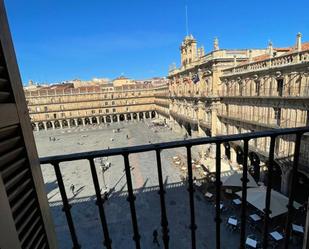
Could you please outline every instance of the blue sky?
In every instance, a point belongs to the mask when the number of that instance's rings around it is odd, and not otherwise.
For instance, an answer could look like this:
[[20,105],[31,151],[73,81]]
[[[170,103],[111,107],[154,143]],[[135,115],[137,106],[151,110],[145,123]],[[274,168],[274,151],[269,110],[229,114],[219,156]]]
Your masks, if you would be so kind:
[[309,41],[309,0],[290,1],[282,0],[223,0],[219,1],[199,0],[85,0],[5,0],[11,30],[23,82],[27,82],[30,79],[40,82],[55,82],[73,78],[90,79],[94,77],[103,77],[114,78],[123,73],[129,77],[140,79],[155,76],[166,76],[170,64],[175,62],[179,65],[180,56],[179,51],[179,46],[186,33],[185,24],[185,5],[188,5],[189,31],[198,41],[199,45],[204,45],[207,53],[211,50],[213,40],[216,35],[219,39],[220,48],[259,48],[267,46],[267,41],[271,39],[275,46],[285,46],[294,45],[297,31],[302,32],[304,41]]

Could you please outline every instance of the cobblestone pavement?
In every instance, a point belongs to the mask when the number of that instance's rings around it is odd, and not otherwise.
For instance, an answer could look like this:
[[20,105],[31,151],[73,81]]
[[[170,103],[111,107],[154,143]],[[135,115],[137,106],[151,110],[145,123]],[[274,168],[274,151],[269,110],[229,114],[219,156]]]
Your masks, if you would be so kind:
[[[99,126],[80,127],[69,129],[34,132],[40,158],[49,155],[66,154],[70,153],[128,146],[173,140],[183,138],[166,128],[151,128],[147,122],[134,122],[129,123],[113,124],[107,127]],[[72,208],[71,210],[79,241],[83,248],[103,248],[103,236],[97,207],[95,203],[95,194],[92,182],[89,165],[86,160],[62,163],[61,168],[66,189]],[[157,248],[163,248],[160,221],[160,202],[158,192],[158,185],[155,152],[135,154],[130,156],[130,164],[132,168],[132,175],[136,198],[136,207],[142,248],[148,249]],[[162,160],[163,174],[166,191],[166,200],[171,249],[184,249],[191,248],[190,231],[189,201],[187,187],[181,180],[180,170],[172,162],[172,157],[181,153],[185,154],[185,148],[162,151]],[[123,157],[111,157],[106,160],[111,162],[111,166],[104,174],[105,182],[108,188],[112,190],[108,201],[104,203],[113,249],[131,249],[135,248],[133,236],[129,204],[126,199],[127,192],[124,170]],[[71,239],[64,214],[61,210],[62,204],[53,168],[49,165],[42,165],[42,170],[57,236],[60,248],[72,248]],[[215,233],[214,210],[213,204],[206,201],[201,193],[197,191],[195,195],[195,208],[197,228],[196,233],[198,249],[210,249],[215,248]],[[224,224],[228,214],[223,214],[222,235],[222,249],[238,248],[239,233],[227,231]],[[160,246],[154,245],[152,241],[152,234],[154,229],[158,229]],[[100,167],[96,165],[101,188],[103,188],[103,177]],[[70,189],[72,183],[75,187],[74,196]],[[113,129],[121,128],[119,133],[113,133]],[[49,141],[49,137],[55,137],[56,141]]]

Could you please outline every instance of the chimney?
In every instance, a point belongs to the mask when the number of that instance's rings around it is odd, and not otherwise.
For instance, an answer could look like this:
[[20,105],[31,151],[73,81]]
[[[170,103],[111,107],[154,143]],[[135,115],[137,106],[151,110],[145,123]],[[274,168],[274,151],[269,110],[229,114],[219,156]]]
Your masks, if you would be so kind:
[[302,34],[299,32],[297,35],[296,45],[296,49],[299,53],[302,49],[302,43],[301,42]]
[[271,41],[269,41],[268,46],[268,51],[271,59],[273,56],[273,45]]

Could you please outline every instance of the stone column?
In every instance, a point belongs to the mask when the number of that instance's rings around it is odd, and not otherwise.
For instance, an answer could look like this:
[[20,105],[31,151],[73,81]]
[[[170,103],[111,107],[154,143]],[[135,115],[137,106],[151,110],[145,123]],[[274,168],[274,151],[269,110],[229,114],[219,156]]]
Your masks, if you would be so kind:
[[100,119],[101,118],[97,117],[96,116],[97,124],[100,124]]
[[36,131],[39,131],[39,127],[38,122],[35,122]]
[[54,129],[55,131],[55,121],[51,121],[53,131]]
[[62,120],[59,120],[60,128],[63,129],[63,127]]
[[117,114],[117,122],[120,122],[120,116],[121,115]]
[[47,125],[46,121],[43,121],[44,130],[46,131],[47,129]]
[[124,114],[124,120],[127,121],[128,120],[127,115],[128,114]]
[[[74,119],[74,125],[77,126],[78,126],[78,119]],[[71,126],[69,125],[68,125],[69,127]],[[69,123],[69,122],[68,121],[68,123]]]
[[89,117],[90,124],[92,125],[94,123],[92,121],[92,117]]
[[106,116],[103,116],[103,122],[106,123]]
[[139,122],[140,118],[139,113],[137,113],[137,119]]
[[113,115],[110,116],[111,122],[112,123],[114,123],[113,116]]
[[85,118],[82,118],[82,123],[84,127],[85,125]]
[[[68,125],[68,128],[71,128],[70,120],[68,120],[70,119],[66,120]],[[78,119],[74,119],[74,122],[76,122],[77,125],[77,120]],[[76,121],[75,121],[75,120],[76,120]]]

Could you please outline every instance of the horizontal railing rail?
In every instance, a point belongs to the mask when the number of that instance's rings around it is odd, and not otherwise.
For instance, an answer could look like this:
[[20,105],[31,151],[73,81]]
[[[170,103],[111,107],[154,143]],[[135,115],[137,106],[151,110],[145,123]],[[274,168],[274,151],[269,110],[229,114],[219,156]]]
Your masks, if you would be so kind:
[[289,198],[287,219],[286,219],[284,248],[288,249],[290,240],[290,232],[291,223],[295,208],[293,206],[295,194],[295,187],[298,180],[297,175],[300,150],[301,138],[303,134],[309,132],[309,127],[300,127],[302,128],[274,129],[265,131],[223,136],[198,138],[160,143],[142,145],[127,147],[70,154],[66,155],[59,155],[40,158],[40,164],[53,164],[63,204],[63,210],[66,216],[73,244],[73,248],[80,248],[70,209],[71,209],[66,193],[60,168],[60,163],[64,162],[80,160],[88,160],[90,165],[91,173],[96,195],[97,202],[104,238],[104,246],[108,249],[113,248],[106,217],[97,174],[94,161],[95,158],[113,156],[123,156],[128,193],[128,201],[130,206],[131,218],[133,229],[133,238],[136,249],[141,249],[139,229],[135,204],[135,197],[133,189],[129,157],[130,154],[153,151],[156,153],[157,168],[159,187],[161,214],[161,220],[163,244],[165,249],[169,249],[169,233],[168,220],[165,202],[165,193],[162,173],[161,154],[162,150],[184,147],[186,148],[188,176],[187,179],[188,184],[190,215],[191,245],[191,249],[196,249],[196,230],[194,198],[194,185],[192,169],[192,164],[191,147],[206,144],[216,144],[216,178],[215,182],[216,194],[215,204],[216,240],[216,248],[221,249],[221,217],[220,206],[221,198],[220,196],[222,183],[221,180],[221,145],[225,143],[242,140],[244,145],[243,160],[242,193],[240,237],[240,248],[245,249],[246,223],[246,215],[247,209],[246,202],[247,198],[248,146],[250,140],[263,137],[270,137],[270,144],[268,166],[268,175],[266,195],[266,204],[264,212],[265,216],[264,220],[262,248],[268,248],[268,231],[271,214],[270,205],[271,199],[272,179],[272,175],[274,164],[274,154],[276,139],[279,136],[296,134],[295,144],[294,159],[292,173],[291,189]]

